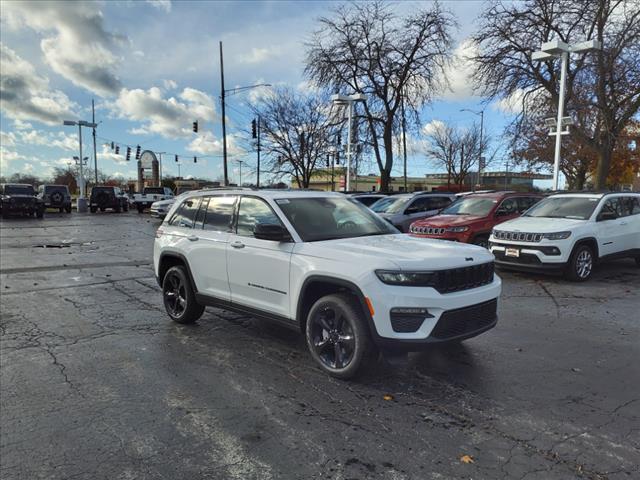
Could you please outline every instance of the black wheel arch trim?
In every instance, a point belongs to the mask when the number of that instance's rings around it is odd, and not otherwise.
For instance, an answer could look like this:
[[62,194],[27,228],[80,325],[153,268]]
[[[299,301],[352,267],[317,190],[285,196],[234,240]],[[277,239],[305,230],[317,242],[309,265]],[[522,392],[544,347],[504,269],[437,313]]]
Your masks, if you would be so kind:
[[577,247],[583,244],[591,244],[595,245],[595,251],[593,252],[595,256],[595,261],[600,261],[599,247],[598,240],[594,237],[584,237],[577,240],[574,244],[571,251],[570,256],[572,255]]
[[379,336],[365,299],[365,297],[361,290],[355,283],[339,278],[323,275],[311,275],[305,279],[300,289],[296,309],[296,318],[300,326],[306,319],[302,318],[304,309],[303,299],[310,284],[314,282],[320,282],[332,284],[339,287],[344,288],[352,292],[357,298],[367,323],[371,337],[376,343],[383,338]]
[[[188,274],[189,280],[193,289],[196,294],[198,293],[198,289],[188,262],[186,258],[183,254],[176,252],[169,251],[167,252],[163,252],[160,256],[158,264],[158,269],[159,271],[164,260],[168,258],[175,258],[179,259],[186,269]],[[162,287],[163,278],[158,275],[157,274],[156,279],[160,287]]]

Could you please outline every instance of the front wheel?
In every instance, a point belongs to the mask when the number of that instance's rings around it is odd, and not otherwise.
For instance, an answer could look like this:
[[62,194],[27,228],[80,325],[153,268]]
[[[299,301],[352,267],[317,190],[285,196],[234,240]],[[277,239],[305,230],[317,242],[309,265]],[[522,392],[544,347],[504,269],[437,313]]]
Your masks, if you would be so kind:
[[372,344],[362,310],[350,295],[341,293],[324,296],[313,305],[308,315],[306,326],[306,341],[312,357],[323,370],[334,377],[345,379],[354,377],[367,362],[373,350]]
[[587,245],[580,245],[575,248],[570,258],[567,268],[566,275],[570,280],[578,282],[583,282],[589,279],[592,273],[595,262],[593,250]]
[[120,204],[118,204],[114,209],[115,213],[121,213],[122,210]]
[[140,206],[137,206],[137,210],[139,214],[142,214],[144,211],[144,207]]
[[129,210],[129,206],[128,203],[125,203],[123,207],[123,211],[126,212],[130,211]]
[[171,319],[178,323],[186,324],[193,323],[202,316],[205,307],[197,303],[194,290],[191,284],[185,269],[183,266],[174,266],[167,271],[164,277],[162,290],[165,309]]
[[92,207],[94,206],[90,207],[90,212],[92,213],[96,213],[97,211],[97,207]]
[[41,208],[36,210],[35,214],[38,219],[42,219],[44,214],[44,208]]
[[70,214],[72,212],[72,208],[70,204],[69,206],[68,206],[65,208],[66,212]]

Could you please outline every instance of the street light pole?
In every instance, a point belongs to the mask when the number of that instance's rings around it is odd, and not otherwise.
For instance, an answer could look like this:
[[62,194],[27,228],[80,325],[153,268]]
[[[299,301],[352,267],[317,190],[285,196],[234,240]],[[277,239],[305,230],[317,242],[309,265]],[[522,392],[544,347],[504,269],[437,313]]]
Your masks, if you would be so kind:
[[95,184],[98,185],[98,170],[97,157],[96,134],[96,128],[97,124],[95,122],[95,112],[94,101],[92,98],[92,121],[93,125],[92,129],[93,141],[94,163],[95,175]]
[[228,186],[229,182],[228,181],[227,154],[226,126],[225,103],[224,69],[223,60],[223,50],[222,41],[219,42],[220,58],[221,88],[221,106],[222,126],[223,148],[223,162],[224,182],[224,186]]
[[79,183],[80,194],[77,200],[77,212],[87,212],[87,206],[84,175],[83,167],[82,144],[82,134],[81,127],[83,126],[93,128],[97,127],[96,123],[83,121],[82,120],[74,121],[65,120],[62,125],[69,126],[78,126],[79,138],[80,180]]
[[345,188],[345,192],[350,190],[350,173],[352,149],[352,115],[353,103],[359,101],[366,101],[366,95],[359,93],[355,94],[349,95],[336,94],[331,96],[332,102],[337,105],[348,105],[348,132],[347,149],[346,153],[347,157]]
[[568,66],[569,52],[580,53],[601,49],[602,45],[600,41],[596,40],[590,40],[570,45],[560,40],[553,40],[543,44],[540,51],[534,52],[531,57],[533,61],[545,61],[558,58],[561,60],[561,67],[558,106],[557,119],[555,127],[555,132],[550,132],[550,135],[556,135],[554,158],[554,165],[553,178],[554,190],[558,190],[561,147],[561,140],[563,121],[566,77]]
[[484,137],[483,130],[484,132],[483,122],[484,124],[484,109],[479,111],[475,111],[470,109],[461,109],[460,112],[466,111],[480,116],[480,143],[479,148],[478,171],[478,175],[476,184],[480,186],[482,182],[481,178],[483,166],[482,164],[483,160],[484,147],[483,143]]

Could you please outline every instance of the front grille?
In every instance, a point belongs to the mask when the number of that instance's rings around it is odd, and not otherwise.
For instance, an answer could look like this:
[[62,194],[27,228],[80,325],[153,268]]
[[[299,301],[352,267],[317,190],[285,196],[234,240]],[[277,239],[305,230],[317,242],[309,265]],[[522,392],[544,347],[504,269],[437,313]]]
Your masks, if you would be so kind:
[[34,205],[35,201],[33,198],[13,198],[12,200],[14,201],[14,205],[18,207],[29,207]]
[[445,228],[425,226],[414,226],[416,227],[411,227],[412,234],[413,233],[431,235],[441,235],[445,233]]
[[493,230],[493,235],[495,239],[510,241],[529,242],[540,242],[544,236],[540,233],[514,232],[497,230]]
[[492,283],[494,276],[494,262],[447,270],[442,270],[434,272],[435,276],[435,282],[432,286],[440,293],[450,293],[475,288]]
[[461,336],[481,329],[490,325],[496,320],[497,314],[497,298],[480,304],[453,310],[445,311],[441,316],[431,334],[432,337],[443,340]]

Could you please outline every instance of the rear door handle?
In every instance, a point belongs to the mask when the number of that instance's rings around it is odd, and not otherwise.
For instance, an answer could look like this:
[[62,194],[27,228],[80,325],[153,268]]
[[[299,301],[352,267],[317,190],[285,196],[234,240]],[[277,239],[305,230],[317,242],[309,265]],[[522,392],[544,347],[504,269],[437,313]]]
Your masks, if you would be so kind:
[[195,236],[196,235],[192,235],[187,237],[189,241],[190,241],[194,242],[199,240],[199,237]]
[[241,242],[237,241],[232,243],[231,244],[232,247],[238,249],[243,248],[246,246]]

